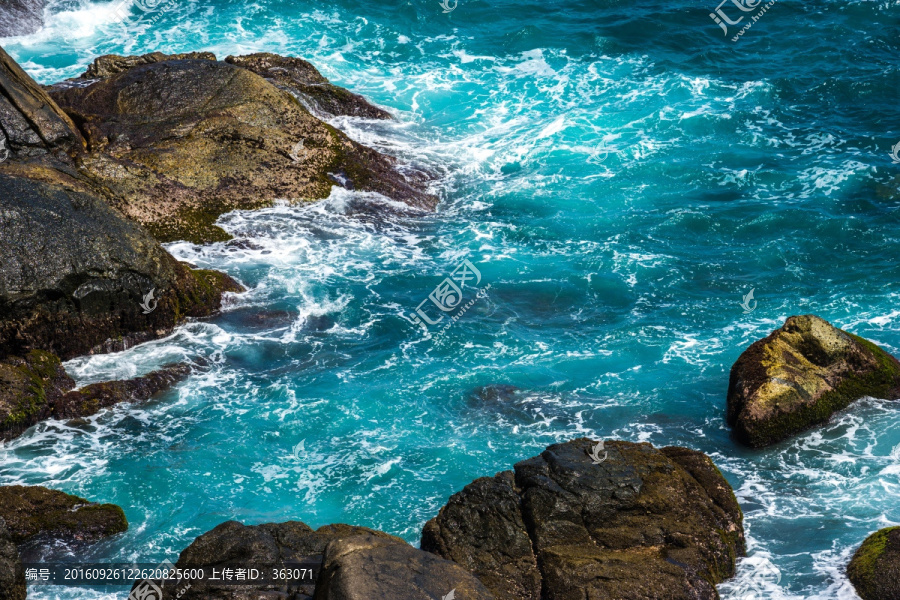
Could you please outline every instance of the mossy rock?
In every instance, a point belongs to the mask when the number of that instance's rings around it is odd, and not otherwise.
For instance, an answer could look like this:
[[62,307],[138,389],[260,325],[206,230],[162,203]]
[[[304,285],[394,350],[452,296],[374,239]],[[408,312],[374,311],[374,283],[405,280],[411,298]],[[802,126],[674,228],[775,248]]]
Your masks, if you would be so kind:
[[[159,241],[187,240],[198,243],[227,240],[229,235],[214,224],[219,215],[236,209],[253,210],[273,205],[277,201],[300,203],[328,197],[334,185],[361,191],[372,191],[419,208],[433,209],[438,199],[427,193],[423,180],[405,177],[396,167],[396,160],[350,140],[346,135],[313,116],[294,95],[243,66],[211,60],[209,56],[175,57],[149,55],[142,57],[114,57],[103,60],[94,70],[105,75],[89,85],[64,83],[49,87],[52,98],[79,124],[92,150],[80,159],[80,167],[91,178],[113,192],[116,207],[128,217],[146,226]],[[308,83],[312,90],[330,90],[331,104],[362,107],[367,102],[358,97],[316,80]],[[268,59],[230,60],[257,69],[279,57],[269,55]],[[298,59],[280,59],[294,64]]]
[[38,486],[0,486],[0,517],[5,521],[11,540],[18,545],[39,536],[43,539],[56,539],[74,541],[95,541],[127,530],[128,524],[123,510],[118,506],[111,504],[97,504],[76,496]]
[[52,416],[52,402],[73,387],[74,383],[63,370],[60,359],[55,354],[33,349],[22,358],[9,358],[0,362],[0,439],[16,435],[38,421]]
[[869,536],[857,550],[847,568],[848,577],[862,600],[900,600],[900,527],[891,527],[880,530]]
[[742,354],[731,369],[727,401],[727,419],[739,441],[753,447],[762,447],[785,439],[797,433],[827,421],[835,412],[866,396],[891,400],[900,398],[900,361],[867,340],[839,329],[815,315],[789,317],[783,326],[764,339],[754,343]]

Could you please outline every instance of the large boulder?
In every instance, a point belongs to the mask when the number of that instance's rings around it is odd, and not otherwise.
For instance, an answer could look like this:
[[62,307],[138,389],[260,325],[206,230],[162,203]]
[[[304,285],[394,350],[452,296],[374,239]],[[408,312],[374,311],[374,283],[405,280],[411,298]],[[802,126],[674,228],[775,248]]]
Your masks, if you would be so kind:
[[581,600],[585,598],[689,600],[718,598],[715,585],[734,574],[736,558],[745,552],[741,510],[727,482],[705,454],[678,447],[657,449],[648,444],[608,441],[603,449],[585,438],[551,446],[538,456],[515,465],[514,471],[476,480],[453,497],[423,529],[422,548],[455,562],[475,574],[498,600]]
[[871,342],[837,328],[816,315],[789,317],[783,326],[764,339],[753,343],[739,358],[731,370],[727,400],[727,420],[738,440],[753,447],[762,447],[782,440],[813,426],[827,421],[833,413],[847,407],[854,401],[867,396],[883,399],[900,399],[900,362]]
[[74,541],[95,541],[127,530],[128,524],[124,513],[120,507],[112,504],[97,504],[76,496],[38,486],[14,486],[0,486],[0,517],[5,521],[10,540],[18,545],[35,538]]
[[43,13],[45,0],[3,0],[0,4],[0,38],[7,37],[28,35],[37,31],[43,24]]
[[40,421],[52,418],[60,419],[90,416],[103,409],[124,402],[133,402],[147,400],[155,394],[170,387],[190,373],[188,365],[173,365],[131,380],[106,382],[88,385],[76,390],[74,381],[66,374],[57,356],[49,352],[33,349],[22,357],[10,357],[0,361],[0,440],[13,438]]
[[73,122],[50,97],[0,48],[0,129],[4,151],[0,172],[0,357],[23,356],[33,349],[48,350],[65,359],[97,349],[108,350],[163,335],[187,317],[206,316],[219,308],[223,291],[239,291],[241,286],[222,273],[192,270],[169,255],[148,232],[112,207],[116,196],[75,167],[84,152],[84,140]]
[[310,62],[294,57],[284,57],[269,53],[257,53],[244,56],[228,56],[224,61],[249,70],[265,78],[280,88],[292,93],[312,112],[333,116],[343,115],[375,119],[391,119],[390,113],[371,104],[364,98],[345,89],[331,84]]
[[4,520],[0,517],[0,600],[26,600],[26,583],[23,565],[18,550],[7,529]]
[[229,276],[213,271],[194,271],[168,254],[149,233],[114,210],[86,181],[60,170],[29,165],[0,165],[0,344],[0,356],[23,355],[32,349],[44,349],[65,358],[87,353],[110,340],[119,340],[118,347],[162,336],[187,317],[202,317],[218,310],[224,292],[243,289]]
[[382,537],[369,535],[345,538],[331,542],[326,548],[322,570],[316,589],[315,600],[368,600],[372,598],[389,598],[393,600],[449,599],[454,598],[469,600],[493,600],[493,596],[478,579],[455,563],[414,548],[405,543]]
[[[268,523],[256,526],[246,526],[235,521],[228,521],[201,535],[181,553],[175,567],[182,569],[204,568],[208,574],[214,569],[220,572],[227,568],[255,568],[267,574],[274,568],[295,567],[311,568],[317,576],[326,547],[333,540],[354,536],[367,535],[390,540],[396,543],[405,543],[400,539],[372,529],[343,525],[330,525],[314,530],[302,522]],[[316,578],[312,576],[300,584],[258,584],[236,585],[217,582],[194,580],[151,582],[162,589],[164,600],[179,598],[183,600],[248,600],[284,598],[292,600],[310,600],[315,592]],[[135,588],[140,587],[144,582],[136,582]]]
[[881,530],[869,536],[857,550],[847,568],[848,577],[862,600],[900,600],[900,527],[889,527]]
[[118,57],[115,69],[104,67],[103,72],[125,69],[95,81],[65,82],[51,88],[51,96],[79,125],[92,151],[79,163],[92,178],[112,190],[117,200],[113,204],[130,218],[146,226],[160,241],[183,239],[199,242],[229,239],[225,232],[213,225],[218,216],[233,209],[253,209],[271,205],[277,200],[299,202],[328,197],[333,185],[380,194],[422,209],[432,209],[438,199],[426,193],[421,179],[408,180],[397,170],[395,160],[354,142],[344,134],[310,114],[293,95],[246,68],[207,59],[153,60],[129,68]]

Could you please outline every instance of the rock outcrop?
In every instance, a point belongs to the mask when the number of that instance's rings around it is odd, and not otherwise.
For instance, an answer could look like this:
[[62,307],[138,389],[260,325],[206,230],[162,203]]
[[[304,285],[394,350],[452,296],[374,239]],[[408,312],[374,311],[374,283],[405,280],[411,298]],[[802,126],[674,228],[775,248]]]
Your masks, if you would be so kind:
[[345,89],[332,84],[309,62],[299,58],[281,56],[269,53],[258,53],[241,57],[227,56],[225,62],[247,69],[265,78],[280,88],[290,92],[302,102],[306,108],[312,112],[332,116],[351,116],[375,119],[392,119],[390,113],[371,104],[364,98]]
[[3,0],[0,4],[0,38],[5,37],[28,35],[37,31],[43,24],[43,13],[45,0]]
[[[229,585],[209,581],[191,580],[151,582],[163,590],[163,598],[202,599],[255,600],[260,597],[299,600],[354,600],[358,598],[391,598],[397,600],[417,600],[424,597],[441,597],[455,588],[472,594],[460,597],[489,600],[489,596],[477,579],[455,564],[411,547],[403,540],[376,530],[340,524],[321,527],[314,531],[302,522],[292,522],[246,526],[234,521],[229,521],[200,536],[180,554],[176,567],[183,569],[204,568],[207,573],[230,568],[257,568],[261,573],[276,568],[306,568],[311,574],[301,582]],[[135,589],[145,584],[136,581]]]
[[124,513],[120,507],[112,504],[97,504],[76,496],[38,486],[14,486],[0,486],[0,517],[5,521],[10,540],[18,545],[36,538],[91,542],[126,531],[128,524]]
[[60,419],[90,416],[103,409],[124,402],[135,402],[147,400],[155,394],[172,386],[190,373],[188,365],[173,365],[134,379],[92,384],[74,391],[75,383],[64,371],[57,356],[47,351],[33,350],[22,357],[10,357],[0,362],[0,440],[13,438],[38,422],[51,418]]
[[423,529],[422,548],[455,562],[475,574],[498,600],[582,599],[589,598],[692,600],[718,598],[715,585],[734,574],[736,558],[745,552],[741,511],[729,485],[706,455],[676,446],[658,450],[648,444],[607,442],[599,462],[591,458],[595,442],[583,439],[548,447],[541,455],[516,464],[514,471],[476,480],[459,493]]
[[469,600],[490,600],[494,598],[477,578],[455,563],[414,548],[403,542],[377,536],[368,535],[350,537],[333,541],[326,548],[322,570],[317,584],[315,596],[316,600],[368,600],[372,598],[390,598],[394,600],[419,600],[423,598],[457,598]]
[[900,527],[891,527],[880,530],[869,536],[857,550],[847,568],[848,577],[862,600],[900,600]]
[[79,164],[91,177],[113,191],[115,207],[150,230],[161,241],[184,239],[200,243],[228,239],[227,234],[213,224],[218,216],[233,209],[253,209],[272,205],[277,199],[298,202],[328,197],[333,185],[374,192],[425,210],[435,207],[436,198],[427,194],[420,178],[407,179],[397,169],[395,160],[351,140],[344,134],[313,116],[293,95],[236,63],[244,63],[262,69],[263,59],[232,57],[232,64],[203,58],[158,60],[160,56],[131,59],[116,57],[95,64],[93,71],[103,77],[95,81],[66,82],[51,87],[51,97],[75,120],[91,149]]
[[816,315],[789,317],[783,326],[764,339],[754,343],[741,355],[731,370],[727,401],[727,420],[738,440],[753,447],[762,447],[785,439],[812,426],[826,422],[835,412],[866,396],[884,399],[900,399],[900,362],[871,342],[835,327]]
[[18,550],[8,531],[4,520],[0,517],[0,600],[26,600],[26,583],[24,569]]

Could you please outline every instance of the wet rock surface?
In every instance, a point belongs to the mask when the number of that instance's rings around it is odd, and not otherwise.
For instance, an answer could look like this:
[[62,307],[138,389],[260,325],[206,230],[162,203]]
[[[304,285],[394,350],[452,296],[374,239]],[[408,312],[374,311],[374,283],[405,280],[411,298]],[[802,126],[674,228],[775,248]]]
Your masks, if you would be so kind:
[[371,104],[364,97],[332,84],[309,62],[299,58],[281,56],[269,53],[258,53],[245,56],[227,56],[225,62],[247,69],[267,79],[278,87],[294,94],[310,111],[335,116],[343,115],[375,119],[391,119],[390,113]]
[[900,600],[900,527],[889,527],[881,530],[869,536],[857,550],[847,568],[847,575],[862,600]]
[[[161,241],[184,239],[196,242],[227,240],[229,236],[213,224],[218,216],[233,209],[253,209],[271,205],[276,199],[297,202],[326,198],[334,184],[350,189],[375,192],[418,208],[434,208],[437,199],[426,193],[423,180],[405,177],[397,169],[395,160],[351,140],[344,134],[310,114],[295,97],[250,70],[228,63],[205,59],[158,60],[142,58],[130,60],[116,56],[93,70],[100,75],[122,69],[88,85],[53,85],[51,95],[67,114],[71,115],[88,141],[90,152],[80,164],[90,176],[115,192],[115,206],[130,218],[146,226]],[[233,63],[259,64],[259,60],[232,58]]]
[[74,382],[65,372],[55,354],[34,349],[23,357],[10,357],[0,362],[0,439],[10,439],[20,434],[36,423],[51,418],[60,419],[90,416],[105,408],[124,402],[136,402],[148,400],[155,394],[168,388],[189,375],[192,369],[187,365],[173,365],[130,380],[95,383],[74,391]]
[[0,5],[0,37],[22,36],[34,33],[43,26],[43,12],[45,0],[4,0]]
[[26,583],[24,570],[18,550],[8,531],[4,520],[0,517],[0,600],[26,600]]
[[825,422],[836,412],[865,396],[886,399],[900,399],[900,362],[871,342],[837,328],[816,315],[789,317],[783,326],[764,339],[754,343],[738,358],[731,371],[727,401],[727,419],[739,441],[754,447],[762,447],[785,439],[808,428]]
[[422,548],[455,562],[475,574],[498,600],[602,598],[633,599],[677,599],[718,598],[715,584],[735,574],[735,558],[744,554],[742,514],[730,487],[706,455],[684,448],[655,449],[651,445],[608,441],[598,463],[591,457],[597,442],[581,439],[548,447],[541,455],[516,464],[514,471],[476,480],[457,495],[423,529]]
[[76,496],[38,486],[14,486],[0,486],[0,517],[5,521],[10,540],[18,545],[36,538],[92,542],[125,531],[129,527],[122,508],[112,504],[97,504]]

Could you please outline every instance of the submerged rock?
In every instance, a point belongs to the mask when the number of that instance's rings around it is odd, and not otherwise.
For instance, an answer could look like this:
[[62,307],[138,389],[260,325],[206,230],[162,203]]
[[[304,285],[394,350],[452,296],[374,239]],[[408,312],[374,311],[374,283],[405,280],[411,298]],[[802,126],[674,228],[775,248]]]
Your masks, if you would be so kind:
[[889,527],[881,530],[869,536],[857,550],[847,568],[848,577],[862,600],[900,600],[900,527]]
[[731,370],[727,400],[727,420],[738,440],[753,447],[760,447],[777,442],[829,419],[833,413],[866,396],[887,399],[900,399],[900,362],[871,342],[835,327],[816,315],[789,317],[783,326],[764,339],[754,343],[741,355]]
[[0,600],[26,600],[26,583],[24,569],[18,550],[8,531],[4,520],[0,517]]
[[97,504],[76,496],[38,486],[14,486],[0,486],[0,517],[5,521],[10,540],[18,545],[36,538],[72,541],[95,541],[127,530],[128,524],[124,513],[120,507],[112,504]]
[[74,391],[74,382],[65,372],[58,357],[49,352],[32,350],[23,357],[12,357],[0,362],[0,439],[10,439],[20,434],[36,423],[51,418],[60,419],[90,416],[105,408],[124,402],[144,401],[161,391],[170,387],[190,373],[188,365],[173,365],[134,379],[93,384]]
[[421,548],[455,562],[474,573],[498,600],[582,599],[591,598],[692,600],[718,598],[715,585],[734,574],[736,558],[745,552],[741,510],[727,482],[705,454],[683,448],[654,449],[651,445],[609,441],[599,462],[591,458],[595,442],[583,439],[548,447],[540,456],[515,464],[515,471],[477,480],[452,497],[436,518],[425,524]]
[[[349,189],[373,191],[419,208],[433,209],[437,199],[427,194],[421,180],[408,181],[396,168],[395,160],[357,143],[309,113],[296,98],[250,70],[232,64],[205,59],[163,60],[115,57],[94,68],[97,74],[113,73],[97,81],[76,85],[69,82],[51,88],[51,96],[79,125],[91,149],[81,160],[81,166],[91,177],[114,192],[114,205],[130,218],[146,226],[162,242],[180,239],[203,242],[229,239],[227,234],[213,224],[219,215],[234,209],[253,209],[272,205],[276,199],[298,202],[327,197],[335,183]],[[243,61],[257,66],[260,60]]]
[[375,119],[392,119],[390,113],[371,104],[364,97],[332,84],[309,62],[299,58],[281,56],[269,53],[258,53],[245,56],[228,56],[224,61],[249,70],[265,78],[280,88],[290,92],[300,99],[309,110],[335,116],[345,115]]

